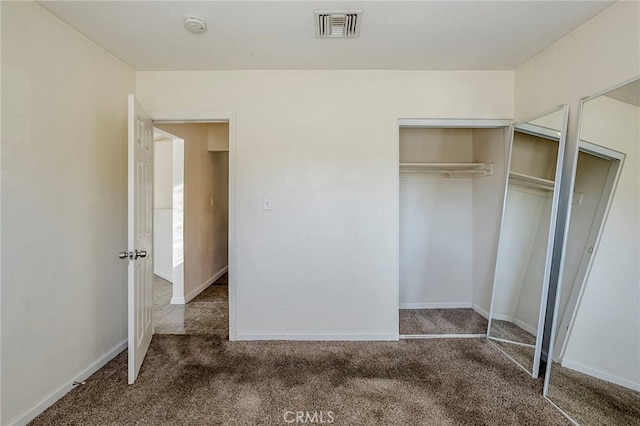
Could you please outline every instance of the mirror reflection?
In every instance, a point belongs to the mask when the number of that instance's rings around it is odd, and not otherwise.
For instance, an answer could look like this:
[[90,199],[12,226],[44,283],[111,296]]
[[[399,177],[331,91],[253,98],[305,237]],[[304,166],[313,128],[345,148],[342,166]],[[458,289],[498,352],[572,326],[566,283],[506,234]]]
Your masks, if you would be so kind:
[[578,151],[570,210],[563,269],[556,307],[553,341],[553,362],[548,365],[544,394],[578,424],[640,424],[640,284],[638,264],[639,248],[639,188],[638,149],[640,145],[640,81],[636,80],[605,94],[583,101]]
[[496,266],[488,336],[491,341],[523,368],[537,378],[540,359],[539,336],[544,311],[541,307],[546,300],[549,279],[552,236],[557,208],[559,169],[561,163],[567,119],[568,106],[564,105],[537,118],[514,125],[510,159],[509,172]]

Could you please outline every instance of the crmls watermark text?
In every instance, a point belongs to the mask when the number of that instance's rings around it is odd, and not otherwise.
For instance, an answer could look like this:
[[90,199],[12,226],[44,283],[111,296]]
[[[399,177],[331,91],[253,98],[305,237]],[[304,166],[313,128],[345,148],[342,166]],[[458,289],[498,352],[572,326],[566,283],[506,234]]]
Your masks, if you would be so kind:
[[335,419],[335,414],[331,411],[285,411],[283,416],[286,423],[293,424],[329,424],[333,423]]

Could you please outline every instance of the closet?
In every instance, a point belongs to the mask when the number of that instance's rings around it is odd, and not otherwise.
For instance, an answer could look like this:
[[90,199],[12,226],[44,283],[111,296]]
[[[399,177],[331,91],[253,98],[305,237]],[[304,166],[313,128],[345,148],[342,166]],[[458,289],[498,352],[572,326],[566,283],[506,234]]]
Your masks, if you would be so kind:
[[399,228],[400,232],[399,279],[400,335],[406,337],[423,337],[472,334],[485,336],[490,306],[506,177],[506,152],[509,133],[509,122],[505,120],[484,123],[480,120],[452,125],[441,120],[434,126],[426,120],[421,123],[399,124]]
[[542,358],[542,347],[547,298],[549,286],[561,173],[568,117],[568,105],[562,105],[529,120],[514,124],[507,187],[495,276],[488,335],[489,340],[512,360],[535,378],[539,375]]
[[543,127],[520,125],[514,130],[507,194],[506,208],[502,233],[504,248],[500,252],[499,267],[495,282],[500,289],[494,300],[493,315],[494,325],[502,327],[497,337],[533,345],[536,340],[540,310],[540,302],[545,282],[545,265],[548,251],[549,229],[553,211],[552,206],[559,146],[557,132],[551,131],[548,136],[542,133]]

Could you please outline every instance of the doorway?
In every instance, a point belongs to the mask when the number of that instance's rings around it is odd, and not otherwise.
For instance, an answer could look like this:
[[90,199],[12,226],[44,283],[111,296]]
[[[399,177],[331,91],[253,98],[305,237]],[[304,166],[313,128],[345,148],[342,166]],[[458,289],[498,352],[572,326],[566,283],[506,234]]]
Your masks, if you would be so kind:
[[228,269],[229,261],[229,122],[155,122],[154,207],[154,318],[156,334],[216,334],[224,338],[228,337],[229,325]]
[[581,140],[579,146],[575,174],[573,199],[570,212],[570,224],[567,234],[564,265],[560,298],[558,302],[558,323],[553,358],[554,362],[562,362],[571,331],[572,325],[578,310],[585,283],[590,269],[592,258],[597,246],[615,190],[625,155],[619,152]]

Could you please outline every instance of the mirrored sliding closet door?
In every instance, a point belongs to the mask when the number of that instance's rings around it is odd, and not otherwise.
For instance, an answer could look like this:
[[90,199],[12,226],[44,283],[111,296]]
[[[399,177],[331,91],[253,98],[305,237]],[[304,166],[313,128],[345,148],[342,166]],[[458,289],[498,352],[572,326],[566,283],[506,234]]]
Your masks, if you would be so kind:
[[568,220],[564,242],[563,266],[556,298],[552,341],[553,361],[548,363],[545,384],[545,396],[575,422],[581,425],[623,425],[640,424],[640,270],[638,266],[640,253],[640,212],[639,206],[640,184],[639,157],[640,145],[640,80],[635,80],[605,93],[585,99],[582,104],[577,150],[574,160],[572,195],[567,212]]
[[538,377],[546,301],[550,275],[553,240],[559,197],[559,184],[566,134],[568,106],[564,105],[527,121],[516,124],[513,128],[507,184],[500,235],[490,316],[488,337],[491,342],[534,377]]

